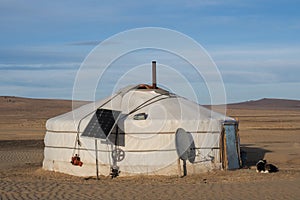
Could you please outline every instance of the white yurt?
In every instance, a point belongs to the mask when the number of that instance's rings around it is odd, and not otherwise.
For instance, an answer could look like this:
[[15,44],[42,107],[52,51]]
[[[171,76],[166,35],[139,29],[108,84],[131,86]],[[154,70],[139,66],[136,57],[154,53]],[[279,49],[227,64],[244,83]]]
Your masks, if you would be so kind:
[[184,175],[195,174],[216,169],[236,169],[240,167],[240,147],[238,133],[238,122],[234,119],[208,109],[196,103],[155,86],[143,85],[138,85],[122,89],[114,95],[102,100],[87,104],[72,111],[47,120],[46,129],[43,168],[47,170],[79,176],[97,176],[101,175],[114,177],[143,174],[148,175]]

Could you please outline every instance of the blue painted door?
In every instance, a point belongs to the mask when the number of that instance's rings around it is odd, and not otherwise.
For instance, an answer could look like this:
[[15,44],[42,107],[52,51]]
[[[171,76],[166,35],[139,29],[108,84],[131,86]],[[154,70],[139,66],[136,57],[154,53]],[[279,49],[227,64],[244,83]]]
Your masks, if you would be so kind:
[[240,168],[239,155],[239,149],[238,151],[239,145],[239,138],[237,138],[236,129],[236,125],[234,124],[225,124],[224,126],[225,130],[226,142],[226,151],[228,163],[227,169],[236,169]]

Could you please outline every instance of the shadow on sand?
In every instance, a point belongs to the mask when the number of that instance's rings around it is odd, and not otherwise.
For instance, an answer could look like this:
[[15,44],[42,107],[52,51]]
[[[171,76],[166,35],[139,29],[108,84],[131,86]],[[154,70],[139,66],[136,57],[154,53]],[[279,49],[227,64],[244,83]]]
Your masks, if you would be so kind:
[[242,144],[241,147],[241,151],[247,152],[246,153],[246,165],[250,167],[251,166],[255,166],[256,164],[259,160],[264,158],[266,153],[271,152],[273,151],[271,151],[266,149],[255,147],[254,148],[254,144]]

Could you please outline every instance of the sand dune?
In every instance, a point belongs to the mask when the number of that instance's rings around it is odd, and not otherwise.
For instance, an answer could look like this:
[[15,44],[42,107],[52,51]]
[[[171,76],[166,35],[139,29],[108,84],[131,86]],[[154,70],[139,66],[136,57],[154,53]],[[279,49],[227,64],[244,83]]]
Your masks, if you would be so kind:
[[[232,171],[216,171],[194,176],[188,176],[184,178],[174,177],[148,176],[128,177],[113,179],[103,177],[98,181],[93,178],[85,179],[47,171],[41,169],[43,157],[43,139],[45,132],[45,122],[49,118],[71,110],[72,106],[71,101],[63,100],[51,100],[31,99],[12,97],[0,97],[0,199],[114,199],[118,198],[125,199],[258,199],[298,199],[300,195],[299,187],[300,183],[300,116],[299,101],[287,100],[265,99],[261,100],[228,105],[227,114],[240,120],[240,136],[243,150],[247,152],[247,164],[250,169],[243,169]],[[259,174],[255,172],[254,164],[263,157],[280,168],[279,173],[269,174]]]

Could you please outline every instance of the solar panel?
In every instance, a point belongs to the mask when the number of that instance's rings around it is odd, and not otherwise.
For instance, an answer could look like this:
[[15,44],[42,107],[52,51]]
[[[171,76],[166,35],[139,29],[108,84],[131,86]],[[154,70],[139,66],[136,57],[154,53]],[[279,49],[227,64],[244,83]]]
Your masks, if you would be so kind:
[[95,113],[87,126],[81,135],[82,136],[96,138],[102,139],[106,139],[108,135],[112,132],[113,129],[115,129],[116,121],[119,117],[121,113],[120,111],[104,109],[97,109]]

